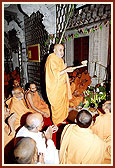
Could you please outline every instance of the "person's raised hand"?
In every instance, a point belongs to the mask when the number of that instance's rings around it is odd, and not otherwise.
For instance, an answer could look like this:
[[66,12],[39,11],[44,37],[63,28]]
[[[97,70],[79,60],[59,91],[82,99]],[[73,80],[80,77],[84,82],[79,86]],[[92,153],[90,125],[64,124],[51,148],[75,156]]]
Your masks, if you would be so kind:
[[52,139],[53,129],[52,131],[52,126],[49,126],[45,132],[45,135],[46,139]]
[[47,118],[49,117],[49,116],[45,111],[43,115],[43,116]]
[[54,133],[58,131],[58,127],[55,125],[53,125],[49,127],[52,127],[52,133]]

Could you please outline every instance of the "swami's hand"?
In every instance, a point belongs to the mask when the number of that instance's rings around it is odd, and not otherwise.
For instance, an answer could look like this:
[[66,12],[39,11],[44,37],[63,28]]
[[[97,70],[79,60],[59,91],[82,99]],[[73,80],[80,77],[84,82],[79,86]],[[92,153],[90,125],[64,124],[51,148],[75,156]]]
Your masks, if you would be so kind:
[[45,112],[43,112],[42,115],[47,118],[50,116]]
[[61,71],[60,70],[60,75],[64,75],[62,74],[69,72],[73,72],[74,71],[72,67],[69,67],[65,69]]
[[66,67],[66,72],[73,72],[74,71],[72,67],[68,67],[67,69]]

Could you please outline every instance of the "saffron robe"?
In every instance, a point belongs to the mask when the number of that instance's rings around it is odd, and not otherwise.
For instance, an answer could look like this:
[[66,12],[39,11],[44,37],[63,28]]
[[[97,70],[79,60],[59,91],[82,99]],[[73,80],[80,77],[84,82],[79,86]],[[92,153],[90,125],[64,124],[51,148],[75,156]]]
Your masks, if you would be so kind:
[[61,140],[60,155],[60,163],[63,164],[100,164],[104,162],[106,146],[106,143],[100,139],[97,135],[93,134],[90,128],[81,128],[75,124],[70,124],[66,126],[65,126],[61,136]]
[[[43,116],[44,120],[44,126],[42,127],[52,125],[51,119],[50,118],[50,111],[48,106],[42,99],[39,95],[37,91],[33,94],[32,98],[33,104],[38,110],[45,112],[49,115],[49,117],[47,118]],[[27,98],[27,94],[29,93],[28,91],[25,95],[25,99],[28,107],[29,107],[29,110],[30,108],[32,112],[38,112],[32,108]]]
[[74,108],[75,108],[80,104],[83,99],[83,97],[81,96],[77,96],[77,97],[73,95],[72,94],[72,98],[69,102],[69,107]]
[[8,82],[10,79],[10,75],[5,72],[4,73],[4,84],[5,86],[9,84]]
[[91,76],[90,78],[89,73],[86,74],[83,72],[82,71],[81,80],[83,83],[84,88],[86,91],[87,87],[91,84]]
[[76,89],[75,82],[72,82],[71,85],[72,98],[73,99],[69,100],[69,107],[74,108],[78,106],[81,102],[83,99],[83,97],[81,96],[74,96],[74,92]]
[[68,74],[66,73],[65,73],[61,75],[60,74],[61,71],[64,70],[65,67],[64,62],[62,58],[60,58],[53,53],[48,56],[45,66],[46,70],[45,68],[46,86],[46,90],[48,99],[51,105],[52,115],[52,120],[55,126],[62,122],[67,118],[69,110],[69,99],[73,98],[72,97],[71,91]]
[[[32,99],[34,105],[37,109],[42,111],[45,112],[50,116],[50,111],[48,106],[42,99],[39,95],[37,91],[33,94]],[[27,94],[29,93],[28,91],[25,95],[25,97],[28,107],[34,112],[36,112],[34,109],[33,110],[27,98]]]
[[96,120],[94,124],[91,128],[93,133],[94,133],[100,137],[100,138],[104,140],[105,139],[110,136],[111,136],[111,113],[108,113],[104,114],[100,114],[97,118],[96,116]]
[[17,71],[15,69],[12,73],[12,75],[13,79],[17,79],[20,84],[20,77],[19,73],[15,72]]
[[8,108],[9,108],[11,113],[16,113],[17,115],[17,117],[15,123],[15,130],[19,127],[21,123],[20,124],[21,120],[20,122],[22,115],[23,115],[27,113],[27,112],[31,112],[31,109],[29,109],[26,107],[24,99],[21,100],[17,99],[14,95],[13,97],[6,101],[7,106],[8,104]]
[[[76,77],[75,80],[71,85],[72,92],[73,91],[77,91],[77,96],[79,96],[83,93],[82,92],[87,88],[85,87],[81,84],[81,78]],[[73,83],[74,83],[74,84],[73,85]]]

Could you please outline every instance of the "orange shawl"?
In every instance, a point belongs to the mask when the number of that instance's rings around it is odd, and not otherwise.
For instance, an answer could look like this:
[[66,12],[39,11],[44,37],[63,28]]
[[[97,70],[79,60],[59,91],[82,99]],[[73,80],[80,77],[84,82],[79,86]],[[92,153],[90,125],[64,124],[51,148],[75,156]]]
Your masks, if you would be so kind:
[[81,128],[79,127],[75,124],[70,124],[66,126],[65,126],[61,136],[61,140],[60,155],[60,163],[63,164],[99,164],[103,163],[105,155],[105,152],[106,146],[105,142],[100,139],[97,135],[93,134],[91,130],[88,128]]
[[[43,99],[39,97],[41,96],[39,96],[37,91],[36,91],[33,96],[32,98],[34,106],[39,110],[40,110],[47,113],[47,115],[48,113],[50,117],[50,111],[48,105],[42,100]],[[35,112],[37,111],[33,110],[27,98],[27,94],[30,92],[27,92],[25,96],[26,101],[29,108],[34,112]]]
[[28,112],[31,112],[31,110],[26,107],[24,103],[24,99],[20,100],[18,99],[14,96],[5,102],[7,103],[5,104],[8,104],[8,108],[9,108],[11,113],[16,113],[17,115],[17,117],[15,123],[15,131],[20,125],[20,120],[22,116],[23,115]]
[[97,118],[96,116],[96,120],[94,124],[91,128],[93,132],[94,133],[100,137],[100,138],[104,140],[106,138],[110,136],[111,136],[111,113],[106,113],[108,114],[100,114]]

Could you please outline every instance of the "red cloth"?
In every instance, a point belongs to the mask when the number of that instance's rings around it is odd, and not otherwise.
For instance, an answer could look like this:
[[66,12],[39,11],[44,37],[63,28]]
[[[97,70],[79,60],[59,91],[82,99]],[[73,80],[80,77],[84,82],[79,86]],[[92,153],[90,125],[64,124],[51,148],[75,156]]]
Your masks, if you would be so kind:
[[52,125],[52,122],[49,116],[47,119],[45,116],[44,119],[44,126],[43,127]]

